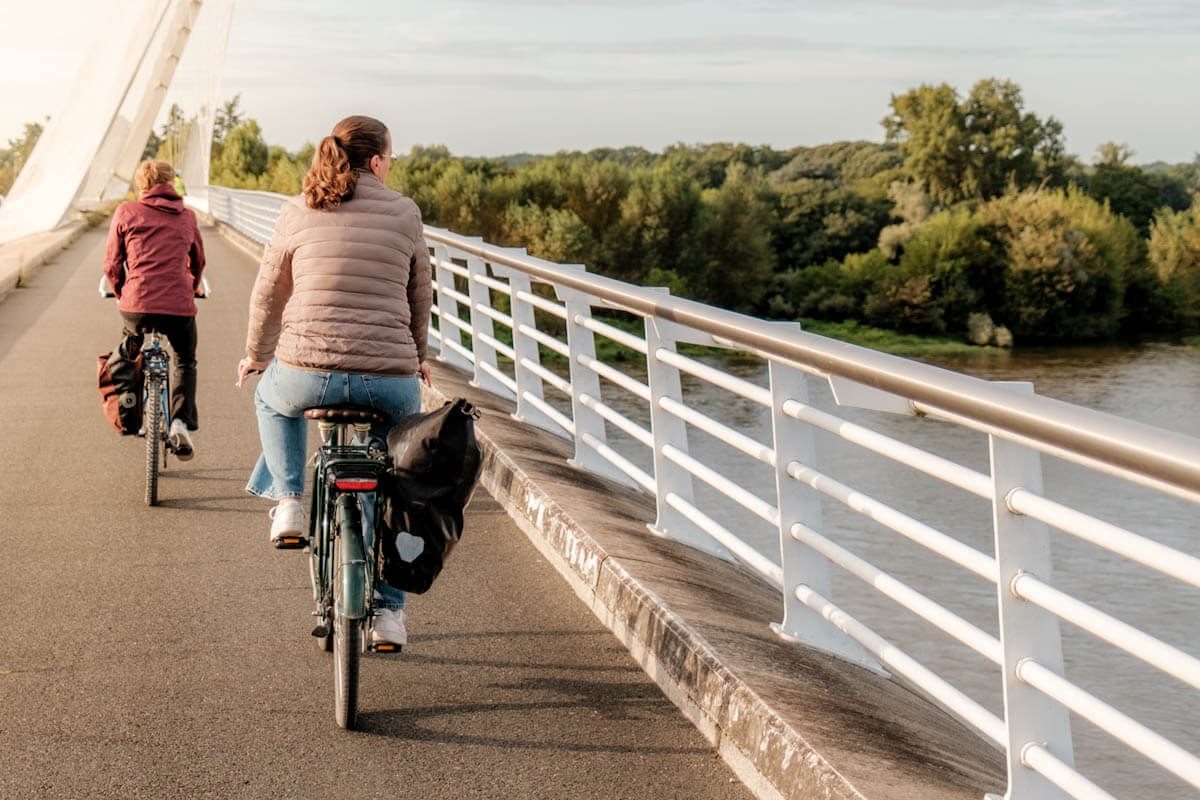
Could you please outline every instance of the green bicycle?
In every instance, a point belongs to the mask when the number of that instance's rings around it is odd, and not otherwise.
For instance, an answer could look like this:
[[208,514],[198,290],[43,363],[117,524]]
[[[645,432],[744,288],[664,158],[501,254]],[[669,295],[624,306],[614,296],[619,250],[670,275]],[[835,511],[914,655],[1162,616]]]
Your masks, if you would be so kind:
[[[382,499],[380,482],[389,462],[385,444],[370,437],[371,424],[385,422],[387,417],[370,407],[347,404],[307,409],[305,417],[317,420],[322,443],[315,456],[308,537],[283,537],[276,545],[281,549],[310,547],[310,571],[317,624],[312,633],[321,649],[334,654],[334,717],[339,727],[352,729],[356,722],[360,656],[363,652],[396,653],[401,647],[389,642],[372,642],[370,633],[377,568]],[[367,546],[364,527],[364,506],[373,503],[371,547]]]

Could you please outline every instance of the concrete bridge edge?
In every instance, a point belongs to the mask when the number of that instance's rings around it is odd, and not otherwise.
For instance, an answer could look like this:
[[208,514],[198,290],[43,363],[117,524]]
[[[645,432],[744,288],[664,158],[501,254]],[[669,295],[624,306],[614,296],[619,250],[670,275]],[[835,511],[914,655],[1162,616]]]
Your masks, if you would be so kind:
[[52,261],[57,254],[71,246],[89,227],[84,220],[76,220],[52,231],[26,236],[0,245],[0,301],[32,278],[41,267]]

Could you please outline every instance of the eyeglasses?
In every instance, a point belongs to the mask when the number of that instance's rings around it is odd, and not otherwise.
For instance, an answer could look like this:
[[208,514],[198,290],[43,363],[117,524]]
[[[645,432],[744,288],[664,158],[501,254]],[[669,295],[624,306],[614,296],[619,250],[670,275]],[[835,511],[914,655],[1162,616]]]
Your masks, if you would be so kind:
[[395,159],[395,153],[389,152],[385,154],[380,154],[380,157],[391,161]]

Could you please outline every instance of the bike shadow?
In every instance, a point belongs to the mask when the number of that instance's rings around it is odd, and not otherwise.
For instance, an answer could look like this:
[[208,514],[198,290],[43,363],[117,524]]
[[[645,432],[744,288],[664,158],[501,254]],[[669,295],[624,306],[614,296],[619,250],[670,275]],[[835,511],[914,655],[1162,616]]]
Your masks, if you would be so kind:
[[[636,738],[625,741],[604,741],[602,732],[599,741],[569,741],[546,730],[544,723],[547,712],[571,716],[578,713],[600,714],[608,721],[635,722],[660,717],[678,718],[679,711],[654,684],[635,684],[531,677],[520,682],[493,686],[497,691],[552,692],[560,697],[516,702],[484,702],[450,703],[385,711],[362,711],[357,715],[356,731],[375,736],[444,745],[467,745],[500,749],[587,753],[634,753],[648,755],[703,755],[712,750],[702,746],[649,746]],[[477,717],[494,719],[496,715],[529,716],[527,722],[503,726],[507,732],[504,736],[448,730],[452,727],[480,726]],[[516,731],[522,728],[544,731],[545,736],[523,735]]]
[[264,510],[255,506],[254,502],[257,498],[244,494],[206,497],[158,498],[158,507],[185,511],[198,511],[231,514],[239,514],[256,513]]

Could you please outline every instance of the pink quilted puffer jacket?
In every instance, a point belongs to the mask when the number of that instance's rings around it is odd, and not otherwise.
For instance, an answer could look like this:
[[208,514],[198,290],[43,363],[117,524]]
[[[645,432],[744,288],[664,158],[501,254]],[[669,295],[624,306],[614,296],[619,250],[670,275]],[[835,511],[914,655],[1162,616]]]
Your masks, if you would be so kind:
[[432,294],[429,252],[422,234],[421,214],[413,200],[384,186],[372,173],[359,172],[354,196],[332,211],[307,209],[302,195],[289,199],[280,211],[274,233],[264,251],[250,302],[246,354],[256,362],[275,358],[290,366],[313,370],[403,376],[415,374],[426,353]]

